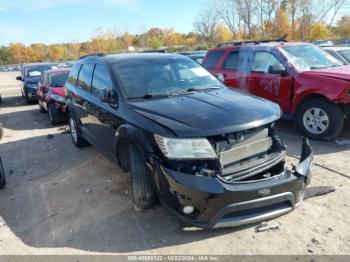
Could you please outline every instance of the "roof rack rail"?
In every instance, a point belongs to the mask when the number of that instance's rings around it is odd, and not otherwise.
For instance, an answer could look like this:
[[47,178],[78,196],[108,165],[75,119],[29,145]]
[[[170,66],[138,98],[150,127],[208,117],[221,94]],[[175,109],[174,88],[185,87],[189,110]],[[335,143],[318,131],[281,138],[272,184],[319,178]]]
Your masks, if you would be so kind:
[[140,52],[142,53],[166,53],[168,52],[164,49],[157,49],[155,50],[146,50]]
[[288,36],[289,35],[285,35],[277,39],[263,40],[256,40],[244,41],[230,42],[226,43],[222,43],[216,46],[218,48],[226,46],[239,46],[243,44],[250,44],[257,45],[261,43],[276,42],[288,42],[287,38]]
[[91,56],[95,56],[102,57],[106,55],[103,53],[92,53],[94,54],[90,54],[83,56],[82,56],[78,59],[83,59]]

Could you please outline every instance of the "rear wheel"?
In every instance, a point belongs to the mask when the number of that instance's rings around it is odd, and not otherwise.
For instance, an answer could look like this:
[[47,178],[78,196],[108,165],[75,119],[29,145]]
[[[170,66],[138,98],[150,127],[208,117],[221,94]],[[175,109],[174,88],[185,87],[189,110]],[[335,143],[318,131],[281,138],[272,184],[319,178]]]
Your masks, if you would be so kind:
[[70,135],[71,133],[72,140],[76,147],[80,148],[86,146],[87,144],[86,140],[82,137],[78,129],[78,127],[75,119],[71,112],[69,115],[69,119]]
[[29,91],[25,89],[24,97],[27,103],[30,104],[32,103],[32,101],[29,97],[28,92]]
[[324,99],[313,99],[302,104],[298,111],[297,118],[297,123],[300,130],[308,137],[312,139],[319,140],[331,140],[337,137],[341,132],[343,128],[344,124],[344,115],[340,108],[335,104],[328,101]]
[[134,201],[136,207],[140,209],[150,209],[154,206],[156,201],[156,197],[152,188],[152,180],[150,175],[146,171],[146,165],[144,156],[139,148],[132,144],[131,144],[129,149],[130,163],[130,171],[132,182],[133,197]]
[[38,103],[39,107],[39,111],[42,113],[46,113],[45,107],[44,109],[39,101],[39,105]]

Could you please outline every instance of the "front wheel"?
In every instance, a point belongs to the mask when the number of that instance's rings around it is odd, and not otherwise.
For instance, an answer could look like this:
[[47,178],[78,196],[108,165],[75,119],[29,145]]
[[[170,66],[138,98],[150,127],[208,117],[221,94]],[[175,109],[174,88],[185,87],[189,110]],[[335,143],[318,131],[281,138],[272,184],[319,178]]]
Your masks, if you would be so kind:
[[152,180],[151,176],[147,173],[146,169],[146,165],[144,156],[138,147],[131,144],[129,149],[130,163],[130,171],[132,183],[133,197],[135,206],[140,209],[150,209],[154,206],[156,201],[156,197],[152,188]]
[[54,124],[58,124],[62,121],[60,121],[60,116],[58,111],[55,106],[56,105],[50,104],[48,106],[49,119],[50,117],[51,124],[56,125]]
[[73,142],[76,147],[81,148],[87,145],[87,143],[85,139],[83,138],[78,129],[78,127],[75,119],[71,112],[69,115],[69,124],[71,137]]
[[340,108],[336,104],[329,102],[324,99],[313,99],[302,104],[298,111],[297,116],[297,123],[299,128],[308,138],[316,140],[332,140],[336,138],[341,132],[343,128],[344,124],[344,115]]

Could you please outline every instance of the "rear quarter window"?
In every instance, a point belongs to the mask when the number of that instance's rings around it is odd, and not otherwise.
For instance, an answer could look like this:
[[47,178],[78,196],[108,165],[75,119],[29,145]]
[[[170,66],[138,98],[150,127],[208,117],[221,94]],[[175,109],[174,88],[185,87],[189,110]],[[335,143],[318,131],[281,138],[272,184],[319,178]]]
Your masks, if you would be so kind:
[[77,84],[78,76],[79,72],[81,68],[81,64],[77,63],[75,63],[70,71],[70,73],[67,81],[71,84],[75,85]]
[[208,69],[215,69],[219,61],[224,54],[226,52],[223,50],[219,50],[215,51],[209,52],[203,63],[203,66]]
[[85,90],[89,92],[91,92],[91,87],[92,77],[94,69],[95,64],[84,64],[81,69],[78,78],[78,86]]

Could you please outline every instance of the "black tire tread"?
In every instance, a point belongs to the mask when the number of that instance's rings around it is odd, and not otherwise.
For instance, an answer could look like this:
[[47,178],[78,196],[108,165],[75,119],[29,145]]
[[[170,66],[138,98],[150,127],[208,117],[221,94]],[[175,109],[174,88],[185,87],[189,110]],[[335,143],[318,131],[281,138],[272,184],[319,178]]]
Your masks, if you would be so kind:
[[135,145],[131,144],[129,149],[130,159],[130,170],[132,182],[132,186],[133,192],[134,202],[137,208],[144,209],[150,209],[155,206],[156,198],[152,188],[152,182],[151,177],[146,171],[146,166],[143,154],[140,151]]
[[5,173],[4,170],[1,158],[0,159],[0,189],[3,189],[5,187],[6,183]]

